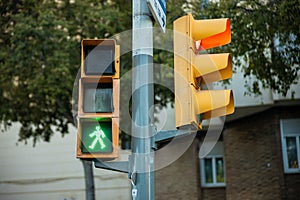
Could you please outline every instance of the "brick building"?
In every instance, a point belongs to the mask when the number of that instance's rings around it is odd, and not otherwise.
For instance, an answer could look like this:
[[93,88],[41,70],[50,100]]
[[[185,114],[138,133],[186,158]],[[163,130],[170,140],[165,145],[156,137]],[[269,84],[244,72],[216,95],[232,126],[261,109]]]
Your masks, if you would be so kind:
[[[300,159],[287,154],[299,154],[300,118],[300,104],[291,106],[275,106],[262,112],[242,119],[227,123],[227,127],[224,131],[224,153],[226,164],[226,199],[299,199],[300,195],[300,169],[298,163]],[[294,139],[296,145],[292,144]],[[295,163],[294,167],[290,163]],[[285,164],[288,164],[285,170]],[[285,134],[293,134],[289,136]]]
[[[226,122],[222,134],[214,148],[206,157],[199,159],[199,148],[205,136],[205,131],[200,132],[190,147],[180,159],[163,169],[156,172],[156,199],[199,199],[207,200],[216,199],[220,200],[225,199],[230,200],[243,199],[261,199],[265,200],[284,199],[291,200],[300,198],[300,168],[299,164],[300,158],[300,101],[291,101],[289,102],[277,102],[271,106],[264,106],[259,112],[243,117]],[[237,114],[242,111],[237,110]]]

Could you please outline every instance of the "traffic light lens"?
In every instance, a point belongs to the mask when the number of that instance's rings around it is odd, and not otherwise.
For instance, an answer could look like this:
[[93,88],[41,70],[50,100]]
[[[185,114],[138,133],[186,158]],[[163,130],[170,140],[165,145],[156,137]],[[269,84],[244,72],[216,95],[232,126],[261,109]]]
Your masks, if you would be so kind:
[[82,129],[81,142],[81,149],[82,153],[110,153],[113,151],[112,138],[112,121],[106,121],[93,120],[89,121],[82,121],[81,124]]
[[90,45],[88,45],[84,47],[84,52],[85,56],[84,65],[85,74],[90,75],[113,75],[115,74],[114,55],[115,51],[114,46],[110,45],[101,45],[101,44],[96,46]]
[[94,83],[85,83],[84,86],[84,96],[83,111],[89,113],[106,113],[113,112],[113,94],[112,83],[100,83],[102,84]]

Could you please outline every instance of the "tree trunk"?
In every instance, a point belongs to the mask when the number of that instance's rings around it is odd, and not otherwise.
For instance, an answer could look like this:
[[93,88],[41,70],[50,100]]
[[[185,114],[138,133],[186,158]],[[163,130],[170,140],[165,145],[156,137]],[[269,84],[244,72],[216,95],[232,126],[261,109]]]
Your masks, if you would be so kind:
[[94,183],[93,166],[93,162],[91,161],[85,160],[81,160],[83,165],[84,170],[86,194],[86,200],[95,200],[95,188]]

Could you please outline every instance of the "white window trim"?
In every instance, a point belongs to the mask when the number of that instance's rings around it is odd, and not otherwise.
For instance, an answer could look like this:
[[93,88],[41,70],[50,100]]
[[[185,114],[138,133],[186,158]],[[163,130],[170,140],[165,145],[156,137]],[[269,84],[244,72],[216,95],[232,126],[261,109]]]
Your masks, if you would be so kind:
[[[295,133],[287,133],[285,134],[283,129],[283,125],[284,119],[280,120],[280,128],[281,134],[282,148],[283,162],[284,168],[284,172],[288,174],[289,173],[300,173],[300,142],[299,137],[300,139],[300,132],[299,134]],[[288,159],[286,143],[286,137],[296,137],[297,156],[298,160],[298,168],[289,168],[288,165]]]
[[[226,185],[226,173],[224,173],[224,177],[224,183],[217,183],[216,180],[216,159],[219,158],[223,158],[223,160],[224,172],[226,171],[225,164],[224,156],[222,155],[210,155],[200,159],[201,177],[200,175],[201,182],[201,186],[204,187],[225,187]],[[213,183],[207,183],[205,182],[206,178],[205,170],[204,161],[205,158],[211,158],[212,160],[212,167]]]

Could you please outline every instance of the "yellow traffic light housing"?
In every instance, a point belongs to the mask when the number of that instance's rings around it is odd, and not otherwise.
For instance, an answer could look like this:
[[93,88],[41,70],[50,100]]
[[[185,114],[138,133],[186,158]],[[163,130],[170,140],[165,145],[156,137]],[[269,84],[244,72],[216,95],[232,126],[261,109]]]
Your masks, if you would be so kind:
[[78,115],[77,151],[77,158],[92,159],[92,158],[111,159],[118,157],[119,129],[119,103],[120,93],[119,82],[120,84],[119,75],[120,70],[119,63],[119,47],[114,40],[110,39],[91,40],[82,40],[81,57],[81,76],[79,84]]
[[[232,77],[232,63],[230,53],[216,54],[198,54],[199,49],[203,50],[223,45],[230,43],[231,39],[230,23],[229,19],[194,20],[191,13],[174,21],[174,69],[175,99],[176,127],[188,127],[201,128],[201,120],[230,114],[234,112],[233,94],[231,90],[203,90],[200,85],[227,79]],[[200,43],[200,48],[195,45]]]

